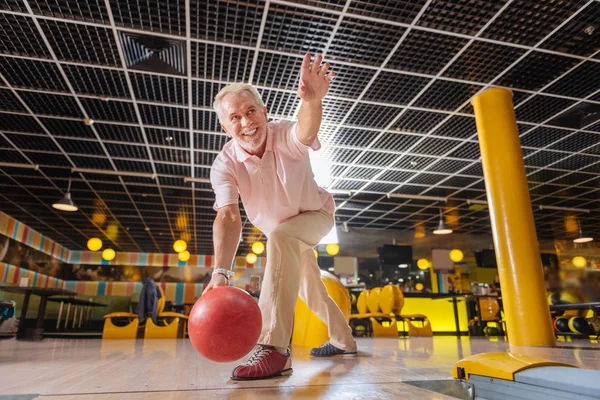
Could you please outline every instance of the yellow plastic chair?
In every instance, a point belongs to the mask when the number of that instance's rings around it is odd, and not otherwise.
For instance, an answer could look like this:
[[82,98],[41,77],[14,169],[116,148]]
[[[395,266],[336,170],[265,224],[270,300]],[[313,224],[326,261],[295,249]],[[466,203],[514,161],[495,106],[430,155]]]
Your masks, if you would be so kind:
[[379,301],[379,305],[382,313],[387,314],[393,314],[398,315],[400,314],[404,304],[404,297],[399,287],[395,285],[390,284],[383,287],[380,292]]
[[[432,328],[430,322],[426,316],[421,314],[413,314],[409,315],[401,315],[404,324],[408,327],[407,331],[409,336],[422,336],[429,337],[433,336]],[[419,321],[421,322],[421,326],[417,326],[412,322]]]
[[379,303],[381,295],[381,288],[377,287],[376,287],[369,291],[370,292],[367,298],[367,305],[369,313],[374,314],[382,313],[381,312],[380,305]]
[[[370,319],[373,337],[398,337],[398,331],[397,320],[395,315],[399,315],[404,303],[404,297],[399,287],[391,284],[381,288],[375,288],[375,297],[378,298],[377,305],[370,304],[370,309],[381,311],[379,316],[376,312]],[[375,318],[383,318],[383,321],[380,321]],[[375,303],[371,298],[370,303]]]
[[[364,320],[368,318],[371,323],[371,334],[376,337],[385,336],[398,336],[397,322],[395,316],[399,314],[403,306],[404,298],[399,287],[390,284],[381,288],[377,287],[370,290],[365,290],[359,294],[357,301],[357,308],[358,314],[351,314],[349,319]],[[381,323],[378,319],[384,319]]]
[[147,318],[144,327],[144,338],[149,339],[173,339],[179,337],[184,338],[185,336],[188,317],[182,314],[171,312],[165,312],[164,309],[166,300],[162,288],[158,286],[161,296],[158,301],[157,306],[157,318],[159,325],[156,325],[151,318]]
[[357,300],[357,309],[360,315],[361,314],[367,314],[368,310],[367,301],[369,294],[370,290],[366,289],[360,293]]
[[371,306],[368,305],[374,301],[368,299],[371,292],[369,289],[366,289],[360,293],[357,299],[356,305],[357,305],[358,314],[352,314],[348,317],[351,319],[362,319],[371,317],[376,316],[385,316],[385,314],[378,312],[372,313],[368,307],[372,307],[378,310],[377,299],[378,293],[376,290],[374,296],[375,304],[371,304]]
[[[102,339],[136,339],[139,326],[139,319],[137,314],[125,312],[115,312],[104,315],[104,325],[102,335]],[[119,319],[128,321],[125,325],[121,326],[114,323],[112,319]]]
[[[400,315],[404,304],[404,297],[399,287],[395,285],[390,284],[381,288],[377,287],[370,290],[365,290],[359,294],[357,301],[357,306],[358,314],[354,314],[350,315],[350,319],[357,319],[359,320],[369,318],[372,328],[372,335],[376,337],[394,337],[398,335],[399,331],[398,325],[402,324],[404,328],[403,331],[407,332],[410,336],[433,336],[431,324],[427,317],[421,314]],[[421,327],[414,323],[420,322]]]
[[375,318],[371,317],[370,320],[372,328],[372,333],[374,337],[398,337],[398,333],[397,322],[395,317],[389,317],[390,321],[385,321],[381,323],[376,320]]
[[[138,330],[140,327],[140,321],[137,313],[121,312],[115,312],[104,315],[104,324],[102,336],[103,339],[135,339],[138,335]],[[163,311],[165,303],[164,295],[160,286],[158,286],[161,293],[162,294],[157,303],[157,310]],[[139,293],[136,293],[130,298],[139,301]],[[121,322],[118,324],[114,323],[115,319]],[[128,321],[125,325],[121,325],[124,321]]]
[[178,336],[180,321],[179,317],[175,317],[169,322],[163,318],[161,318],[166,316],[162,313],[159,317],[159,324],[161,323],[164,325],[156,325],[151,318],[148,318],[145,323],[144,330],[144,339],[164,339],[177,338]]
[[[161,296],[158,300],[157,305],[158,325],[154,324],[151,318],[147,318],[143,325],[144,329],[144,338],[151,339],[163,339],[170,338],[185,337],[186,329],[187,316],[176,313],[163,311],[164,309],[166,300],[162,288],[158,286]],[[104,315],[104,324],[102,336],[103,339],[136,339],[140,325],[139,319],[137,313],[119,312]],[[115,324],[114,320],[127,320],[126,325]]]

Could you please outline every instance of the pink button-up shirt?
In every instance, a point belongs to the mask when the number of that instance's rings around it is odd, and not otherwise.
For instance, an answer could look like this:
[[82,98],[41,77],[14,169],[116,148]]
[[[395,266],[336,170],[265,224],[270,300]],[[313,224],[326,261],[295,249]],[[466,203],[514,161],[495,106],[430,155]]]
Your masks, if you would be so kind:
[[211,171],[210,178],[216,198],[214,205],[215,210],[238,202],[238,192],[241,197],[244,208],[250,221],[268,237],[278,224],[305,211],[325,209],[330,213],[334,212],[335,206],[331,194],[318,186],[314,179],[309,157],[309,148],[319,151],[321,144],[317,138],[310,147],[299,142],[296,133],[297,123],[290,121],[268,122],[266,149],[262,158],[248,154],[234,139],[226,143],[214,162]]

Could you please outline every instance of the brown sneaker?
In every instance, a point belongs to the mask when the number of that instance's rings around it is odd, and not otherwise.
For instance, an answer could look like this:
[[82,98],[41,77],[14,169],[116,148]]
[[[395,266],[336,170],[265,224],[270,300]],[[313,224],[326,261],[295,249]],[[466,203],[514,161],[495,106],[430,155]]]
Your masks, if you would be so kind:
[[284,375],[288,375],[292,373],[291,362],[291,355],[288,348],[285,355],[281,354],[274,348],[270,346],[258,345],[257,348],[247,361],[246,363],[238,366],[232,371],[232,380],[254,380],[265,379]]

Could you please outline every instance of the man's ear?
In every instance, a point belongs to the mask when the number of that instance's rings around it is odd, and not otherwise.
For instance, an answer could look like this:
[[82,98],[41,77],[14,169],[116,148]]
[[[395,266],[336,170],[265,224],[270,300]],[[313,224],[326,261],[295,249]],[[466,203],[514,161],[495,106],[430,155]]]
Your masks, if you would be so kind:
[[266,105],[263,110],[264,114],[266,119],[268,120],[268,111]]
[[231,136],[225,127],[221,122],[220,125],[223,130],[230,139],[231,137]]

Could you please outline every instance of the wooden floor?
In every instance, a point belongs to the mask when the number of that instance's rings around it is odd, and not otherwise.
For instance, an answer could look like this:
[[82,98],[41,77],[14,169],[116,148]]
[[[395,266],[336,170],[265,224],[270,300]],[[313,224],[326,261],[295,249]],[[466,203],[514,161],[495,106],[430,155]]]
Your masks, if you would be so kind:
[[[230,398],[234,399],[317,398],[341,400],[346,398],[369,399],[450,399],[454,398],[413,386],[404,382],[451,379],[451,369],[457,360],[476,353],[508,350],[508,344],[502,340],[475,338],[434,337],[405,339],[385,338],[366,338],[358,340],[359,352],[358,356],[329,359],[311,359],[307,348],[293,347],[294,373],[288,377],[260,381],[240,382],[230,381],[230,372],[237,363],[223,364],[213,363],[198,355],[187,340],[103,341],[99,339],[46,339],[41,342],[24,342],[11,339],[0,340],[0,398],[23,399],[51,399],[90,400],[123,398],[137,400],[198,399]],[[548,359],[570,363],[583,368],[600,369],[600,345],[584,341],[569,343],[559,343],[559,348],[520,348],[521,353]]]

